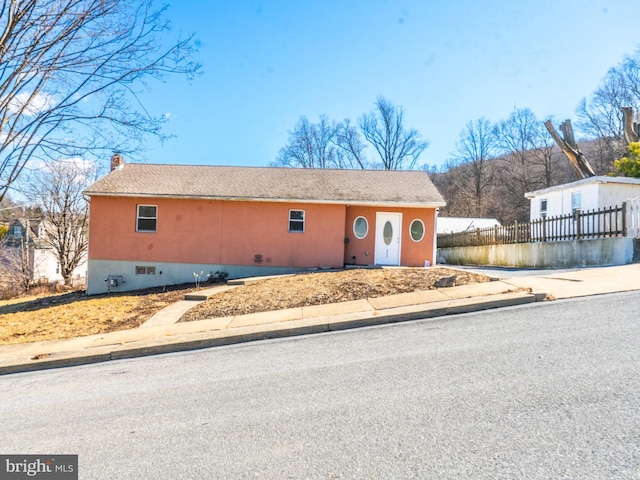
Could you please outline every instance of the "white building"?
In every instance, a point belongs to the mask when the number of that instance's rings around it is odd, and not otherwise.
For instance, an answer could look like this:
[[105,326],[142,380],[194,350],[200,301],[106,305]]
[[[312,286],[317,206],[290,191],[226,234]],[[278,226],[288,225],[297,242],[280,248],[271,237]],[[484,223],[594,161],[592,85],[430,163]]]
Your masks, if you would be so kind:
[[[64,282],[61,272],[60,265],[53,248],[45,240],[46,234],[45,222],[38,220],[17,219],[10,226],[6,236],[3,240],[0,255],[0,262],[4,268],[14,268],[26,259],[28,261],[31,280],[35,282]],[[72,276],[74,283],[83,282],[86,276],[87,264],[85,258],[74,271]]]
[[596,176],[527,193],[524,196],[530,200],[530,220],[555,217],[574,214],[577,209],[583,212],[618,206],[622,205],[626,201],[640,196],[640,179],[621,177]]

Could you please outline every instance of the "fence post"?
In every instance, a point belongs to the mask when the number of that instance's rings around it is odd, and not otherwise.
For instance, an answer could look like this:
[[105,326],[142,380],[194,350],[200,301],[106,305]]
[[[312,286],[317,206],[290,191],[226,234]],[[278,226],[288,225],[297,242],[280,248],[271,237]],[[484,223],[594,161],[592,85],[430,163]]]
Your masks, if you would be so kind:
[[576,232],[576,239],[579,240],[581,239],[581,211],[578,209],[576,209],[575,212]]
[[628,214],[629,232],[629,236],[635,238],[640,238],[640,197],[636,197],[629,200],[629,210]]
[[622,236],[625,237],[627,236],[627,214],[626,216],[627,210],[627,203],[625,200],[622,204]]

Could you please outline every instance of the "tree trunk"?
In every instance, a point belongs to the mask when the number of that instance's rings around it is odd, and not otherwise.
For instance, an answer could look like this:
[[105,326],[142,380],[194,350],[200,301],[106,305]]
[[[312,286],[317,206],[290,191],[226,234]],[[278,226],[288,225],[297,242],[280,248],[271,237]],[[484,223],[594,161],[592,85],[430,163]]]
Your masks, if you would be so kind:
[[634,122],[634,111],[633,107],[627,106],[621,108],[623,115],[623,126],[625,139],[628,145],[633,142],[637,142],[640,140],[640,136],[638,134],[638,124]]
[[569,160],[571,164],[581,177],[584,178],[595,176],[595,173],[575,142],[573,131],[570,121],[567,120],[561,124],[561,129],[565,138],[564,139],[558,134],[550,120],[547,120],[544,124],[548,131],[564,154]]

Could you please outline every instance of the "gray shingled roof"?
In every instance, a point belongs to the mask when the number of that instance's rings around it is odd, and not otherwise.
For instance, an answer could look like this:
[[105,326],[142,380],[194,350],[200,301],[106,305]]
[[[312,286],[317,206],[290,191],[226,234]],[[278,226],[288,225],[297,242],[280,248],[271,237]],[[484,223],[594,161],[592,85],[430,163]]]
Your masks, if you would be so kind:
[[439,207],[446,203],[425,172],[421,171],[345,170],[250,167],[167,165],[151,164],[125,164],[121,169],[115,170],[91,186],[85,193],[90,196],[127,196],[205,198],[235,200],[311,202],[316,203],[378,204],[390,203],[404,205]]

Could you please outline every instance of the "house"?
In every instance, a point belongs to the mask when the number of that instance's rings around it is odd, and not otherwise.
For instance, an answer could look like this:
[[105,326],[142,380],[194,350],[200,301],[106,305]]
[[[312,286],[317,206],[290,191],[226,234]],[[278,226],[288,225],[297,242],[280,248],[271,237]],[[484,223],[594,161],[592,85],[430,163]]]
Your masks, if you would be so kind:
[[[10,225],[7,233],[2,241],[2,249],[0,262],[5,269],[19,269],[26,268],[32,281],[49,283],[56,282],[65,282],[61,274],[60,265],[55,250],[47,240],[47,223],[40,219],[32,219],[20,218],[13,221]],[[80,263],[74,271],[73,278],[79,281],[83,281],[86,275],[86,261]]]
[[632,198],[640,197],[640,179],[623,177],[594,176],[570,183],[564,184],[526,193],[525,197],[530,200],[530,220],[555,217],[574,214],[578,211],[584,212],[617,206]]
[[474,231],[478,229],[493,228],[491,227],[500,226],[500,222],[496,219],[490,218],[453,217],[443,217],[439,216],[437,220],[437,235],[470,231]]
[[84,192],[90,201],[90,215],[87,293],[93,294],[205,280],[207,275],[225,272],[232,278],[293,272],[312,269],[341,268],[347,265],[388,265],[421,266],[433,264],[435,259],[435,221],[437,208],[446,204],[424,171],[337,170],[253,167],[122,164],[121,160],[112,163],[112,171]]

